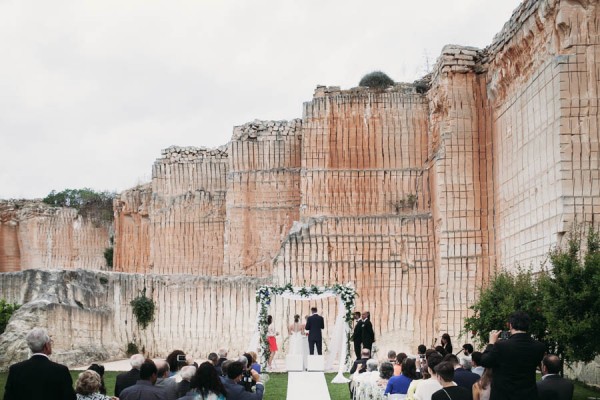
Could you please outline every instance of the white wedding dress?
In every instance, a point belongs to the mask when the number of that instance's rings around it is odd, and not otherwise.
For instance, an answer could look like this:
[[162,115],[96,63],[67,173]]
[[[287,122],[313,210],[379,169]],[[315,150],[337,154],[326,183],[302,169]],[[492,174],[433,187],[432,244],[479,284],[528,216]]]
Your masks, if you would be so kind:
[[308,338],[304,334],[304,325],[300,323],[293,323],[289,328],[290,333],[289,342],[289,348],[288,355],[301,355],[303,359],[303,364],[306,365],[306,357],[308,353]]

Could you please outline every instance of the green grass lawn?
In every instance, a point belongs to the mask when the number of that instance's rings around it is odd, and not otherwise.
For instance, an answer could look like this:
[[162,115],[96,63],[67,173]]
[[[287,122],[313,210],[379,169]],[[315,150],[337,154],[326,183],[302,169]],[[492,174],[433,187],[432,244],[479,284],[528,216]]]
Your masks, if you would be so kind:
[[[265,393],[264,400],[285,400],[287,393],[287,387],[288,377],[287,373],[271,373],[269,381],[265,385]],[[332,400],[349,400],[348,384],[332,384],[331,380],[335,377],[336,373],[326,373],[325,375],[330,395]],[[590,388],[579,382],[575,382],[575,389],[574,400],[587,400],[588,397],[600,397],[600,390],[594,388]],[[104,376],[106,388],[109,395],[113,395],[116,375],[120,372],[107,371]],[[0,374],[0,399],[4,398],[4,389],[8,373],[4,372]],[[73,377],[74,383],[81,371],[70,371]],[[317,399],[308,399],[311,400],[319,400]]]

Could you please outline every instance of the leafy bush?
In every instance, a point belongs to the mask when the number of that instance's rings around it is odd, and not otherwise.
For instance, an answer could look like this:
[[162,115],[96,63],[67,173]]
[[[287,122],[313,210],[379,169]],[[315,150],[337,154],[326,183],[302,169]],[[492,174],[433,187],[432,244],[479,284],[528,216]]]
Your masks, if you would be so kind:
[[367,87],[377,89],[384,89],[394,85],[395,82],[387,75],[380,71],[374,71],[364,76],[360,81],[359,86],[363,87]]
[[0,299],[0,335],[4,332],[9,321],[14,312],[19,309],[20,305],[13,303],[9,303],[4,299]]
[[114,249],[113,247],[109,247],[104,250],[104,257],[106,261],[107,266],[111,268],[113,267],[113,261]]
[[543,274],[540,278],[540,289],[543,297],[544,313],[548,322],[548,330],[550,338],[557,347],[556,351],[568,362],[573,361],[590,362],[600,353],[600,313],[600,292],[598,288],[600,284],[600,237],[597,231],[590,229],[587,236],[587,250],[584,255],[578,233],[570,235],[566,248],[557,248],[550,252],[550,260],[553,267],[551,272]]
[[129,342],[128,344],[127,342],[126,352],[127,356],[131,356],[139,353],[139,350],[137,344],[134,342]]
[[542,311],[543,301],[538,289],[538,284],[531,272],[520,269],[516,273],[504,272],[499,273],[490,281],[488,286],[480,290],[479,301],[470,307],[474,312],[473,316],[465,319],[465,327],[480,345],[487,344],[489,337],[489,332],[493,330],[508,330],[507,322],[510,315],[514,312],[519,310],[528,313],[531,320],[530,333],[539,340],[544,340],[547,323]]
[[471,308],[475,312],[473,316],[465,319],[465,328],[472,333],[480,344],[487,343],[489,331],[496,329],[506,329],[506,321],[511,313],[518,310],[526,311],[531,318],[530,333],[537,339],[546,343],[549,352],[556,353],[567,362],[590,361],[600,354],[600,313],[600,290],[600,234],[591,228],[587,237],[586,251],[583,255],[581,240],[572,234],[565,248],[558,247],[550,252],[549,258],[553,267],[551,271],[542,271],[536,279],[530,271],[520,270],[513,274],[504,271],[494,277],[486,288],[481,289],[479,300]]
[[52,191],[42,201],[47,204],[58,207],[69,207],[77,209],[82,216],[90,218],[96,221],[110,222],[114,219],[113,206],[113,201],[115,197],[115,193],[111,192],[97,192],[87,187],[82,189],[66,189],[60,192]]
[[130,303],[133,308],[133,313],[138,323],[142,329],[146,329],[149,323],[153,321],[154,317],[155,307],[154,301],[146,296],[146,288],[144,288],[137,297],[130,302]]

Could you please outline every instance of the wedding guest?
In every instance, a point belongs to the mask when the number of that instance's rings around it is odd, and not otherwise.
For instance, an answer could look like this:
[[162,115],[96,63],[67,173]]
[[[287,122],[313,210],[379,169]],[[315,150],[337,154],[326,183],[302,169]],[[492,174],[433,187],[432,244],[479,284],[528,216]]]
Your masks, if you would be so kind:
[[480,380],[475,383],[472,388],[472,392],[473,400],[489,400],[491,391],[492,372],[492,368],[486,368],[483,373]]
[[116,398],[107,396],[99,392],[100,388],[101,380],[100,375],[96,372],[92,370],[87,370],[80,373],[76,382],[76,394],[77,400],[111,400]]
[[104,366],[95,363],[89,366],[88,369],[94,371],[99,374],[101,381],[100,387],[99,390],[100,393],[106,395],[106,390],[104,380],[104,374],[105,370]]
[[140,376],[140,370],[141,366],[144,362],[145,358],[142,354],[135,354],[130,357],[130,364],[132,368],[130,371],[124,372],[117,375],[115,385],[114,393],[116,397],[119,397],[122,390],[131,386],[135,385]]
[[438,381],[437,376],[435,372],[435,368],[438,364],[442,362],[442,356],[438,353],[434,351],[430,353],[427,357],[427,365],[426,369],[430,375],[430,378],[424,379],[420,382],[415,390],[414,398],[417,400],[431,400],[431,395],[443,387]]
[[223,383],[226,393],[226,400],[261,400],[263,397],[264,387],[260,379],[260,375],[254,371],[251,371],[252,376],[256,383],[256,393],[247,392],[239,383],[242,379],[243,369],[242,364],[236,361],[229,364],[227,368],[227,377]]
[[252,356],[253,362],[251,366],[251,369],[255,370],[256,372],[260,374],[261,372],[261,366],[259,362],[258,361],[258,356],[256,352],[252,351],[248,352],[248,354],[250,354]]
[[191,380],[191,390],[187,393],[185,397],[181,397],[179,400],[220,400],[231,399],[227,396],[227,392],[224,385],[217,374],[213,364],[209,362],[204,362],[199,366]]
[[402,352],[403,353],[398,353],[396,360],[394,364],[394,376],[400,376],[402,371],[402,364],[407,357],[408,357],[407,354]]
[[450,362],[442,362],[435,367],[435,371],[439,382],[443,388],[437,391],[431,396],[431,400],[471,400],[472,392],[462,387],[458,386],[453,382],[454,374],[454,365]]
[[383,392],[387,386],[389,380],[393,375],[394,370],[392,362],[382,362],[379,368],[379,379],[376,381],[377,385]]
[[185,353],[181,350],[174,350],[167,356],[166,361],[169,365],[169,376],[174,376],[183,366],[187,364],[186,359]]
[[181,369],[180,374],[182,380],[177,384],[177,398],[183,397],[190,391],[191,387],[191,379],[195,374],[197,369],[198,368],[192,365],[188,365],[190,366],[185,366]]
[[402,364],[402,372],[400,376],[394,376],[390,378],[385,390],[385,395],[402,394],[407,394],[409,386],[412,381],[417,378],[416,373],[416,369],[415,360],[410,358],[406,358]]
[[163,388],[155,387],[154,384],[157,379],[157,369],[155,363],[150,359],[146,359],[140,368],[140,377],[136,384],[125,389],[120,393],[119,400],[162,400],[166,399],[166,394]]
[[444,333],[441,338],[441,344],[447,354],[451,354],[453,351],[453,349],[451,339],[448,333]]
[[473,357],[471,359],[472,367],[471,371],[481,376],[482,376],[484,371],[484,367],[481,366],[481,362],[482,354],[481,352],[473,352],[471,356]]
[[157,368],[157,379],[155,383],[155,387],[163,388],[166,395],[165,400],[177,400],[177,383],[174,376],[170,377],[170,366],[166,361],[162,360],[156,360],[155,364]]

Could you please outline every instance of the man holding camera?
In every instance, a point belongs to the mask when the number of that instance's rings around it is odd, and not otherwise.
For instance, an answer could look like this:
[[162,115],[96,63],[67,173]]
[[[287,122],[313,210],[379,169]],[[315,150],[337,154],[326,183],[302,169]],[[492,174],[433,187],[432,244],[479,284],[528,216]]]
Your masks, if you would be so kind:
[[536,369],[540,364],[546,349],[543,344],[533,339],[527,332],[530,322],[530,318],[526,313],[519,311],[512,314],[509,319],[509,338],[500,340],[501,331],[491,331],[489,337],[489,343],[481,357],[481,365],[486,368],[493,368],[493,378],[491,386],[491,399],[498,400],[508,399],[506,400],[537,399],[536,376]]

